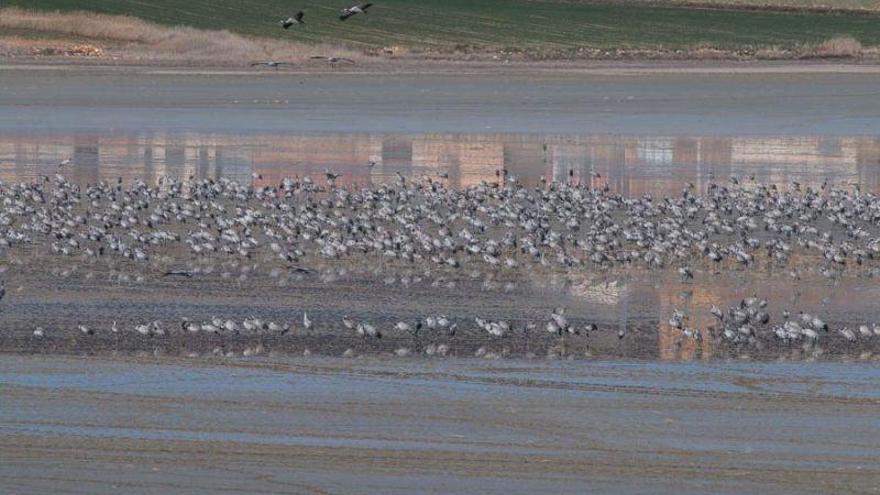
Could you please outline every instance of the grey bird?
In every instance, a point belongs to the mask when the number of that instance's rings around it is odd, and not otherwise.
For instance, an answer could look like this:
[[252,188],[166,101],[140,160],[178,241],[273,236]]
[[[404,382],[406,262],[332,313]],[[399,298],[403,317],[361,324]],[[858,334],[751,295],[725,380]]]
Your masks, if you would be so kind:
[[353,64],[357,63],[353,60],[345,57],[325,56],[317,55],[309,58],[316,60],[320,59],[321,60],[325,60],[328,64],[335,65],[341,63],[346,63]]
[[285,29],[289,29],[290,27],[295,25],[304,24],[304,12],[300,11],[293,16],[291,16],[284,20],[280,21],[280,25]]
[[342,10],[339,18],[342,22],[353,16],[357,14],[367,14],[367,10],[372,6],[372,3],[363,3],[365,4],[356,5]]
[[273,61],[265,61],[263,62],[257,62],[250,64],[251,67],[260,66],[264,66],[274,68],[277,70],[280,66],[287,65],[291,65],[287,62]]

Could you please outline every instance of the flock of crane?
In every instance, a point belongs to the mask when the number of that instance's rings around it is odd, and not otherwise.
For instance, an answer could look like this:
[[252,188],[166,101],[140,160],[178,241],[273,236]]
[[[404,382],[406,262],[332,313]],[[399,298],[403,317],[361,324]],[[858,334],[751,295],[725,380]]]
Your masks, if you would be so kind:
[[[825,187],[813,189],[795,184],[786,190],[752,181],[711,184],[704,194],[686,185],[680,197],[630,198],[581,184],[544,182],[530,189],[508,174],[499,174],[499,181],[455,189],[435,177],[412,181],[401,175],[392,183],[363,186],[338,186],[339,173],[325,172],[326,186],[308,178],[287,178],[272,186],[244,184],[228,179],[164,179],[156,186],[100,183],[81,187],[59,176],[29,183],[0,184],[0,251],[11,261],[27,253],[31,272],[58,266],[57,281],[103,270],[118,284],[147,279],[174,279],[196,291],[237,269],[240,295],[251,298],[248,278],[265,275],[285,287],[295,287],[302,276],[334,285],[334,279],[317,273],[321,266],[362,266],[380,277],[402,268],[416,272],[406,283],[445,287],[475,277],[484,278],[485,291],[515,289],[516,281],[538,270],[562,274],[611,273],[622,270],[676,271],[684,283],[731,269],[747,273],[769,269],[798,278],[808,270],[790,259],[813,259],[814,275],[833,280],[846,276],[871,276],[880,269],[880,196]],[[368,316],[286,313],[282,320],[253,316],[243,320],[189,314],[182,323],[156,320],[95,324],[70,322],[83,336],[132,334],[153,338],[203,335],[233,338],[287,336],[290,331],[342,330],[372,343],[386,335],[441,338],[447,344],[461,338],[500,341],[511,338],[590,338],[603,330],[601,321],[565,313],[565,308],[535,309],[531,316],[491,313],[430,314],[424,317],[378,322]],[[815,347],[824,341],[855,342],[873,347],[880,339],[880,326],[861,323],[849,329],[845,322],[825,323],[813,316],[770,316],[764,301],[748,299],[725,310],[711,309],[718,322],[710,328],[689,325],[687,314],[676,309],[668,323],[686,339],[700,340],[709,334],[745,349],[768,344]],[[27,331],[41,341],[64,333],[64,329],[41,326]],[[620,341],[627,337],[627,329],[613,329]]]
[[[373,3],[364,3],[342,9],[338,17],[340,21],[345,21],[351,17],[360,14],[366,15]],[[302,10],[295,14],[279,21],[279,25],[286,30],[294,26],[305,24],[305,14]],[[317,60],[323,60],[332,66],[342,63],[349,64],[355,64],[354,60],[344,57],[318,55],[310,57],[310,59]],[[260,66],[264,66],[277,69],[283,66],[290,65],[289,62],[271,60],[269,61],[251,63],[251,67]]]
[[[339,20],[344,21],[353,16],[358,14],[362,14],[366,15],[368,10],[373,4],[371,3],[363,3],[342,9],[339,16]],[[293,26],[305,24],[303,11],[299,11],[294,15],[280,21],[278,22],[284,29],[288,29]]]

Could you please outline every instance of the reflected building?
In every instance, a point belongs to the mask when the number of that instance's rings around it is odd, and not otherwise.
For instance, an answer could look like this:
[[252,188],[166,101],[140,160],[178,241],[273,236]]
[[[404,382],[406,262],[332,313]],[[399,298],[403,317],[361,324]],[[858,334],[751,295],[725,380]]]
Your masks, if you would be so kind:
[[[696,359],[709,360],[714,354],[715,343],[709,328],[718,323],[708,310],[712,305],[725,308],[732,295],[727,293],[727,289],[723,286],[710,283],[690,284],[666,283],[658,291],[658,346],[660,359],[670,361],[688,361]],[[684,326],[700,332],[700,339],[685,336],[682,330],[674,328],[669,324],[670,317],[676,309],[685,311],[688,316]]]
[[609,188],[613,192],[628,196],[678,196],[687,181],[704,191],[710,182],[724,182],[729,176],[752,177],[764,182],[785,185],[795,180],[805,185],[816,186],[827,180],[838,186],[858,183],[867,191],[880,191],[880,137],[790,137],[608,136],[471,134],[376,135],[369,134],[319,135],[240,135],[150,132],[137,134],[65,135],[0,135],[0,180],[26,180],[55,173],[59,161],[70,157],[76,164],[64,173],[80,183],[141,179],[152,184],[161,177],[226,177],[249,182],[253,172],[263,176],[263,185],[276,184],[284,177],[310,176],[323,183],[325,169],[343,174],[336,184],[367,184],[394,180],[397,173],[414,178],[448,174],[452,187],[467,187],[481,182],[497,182],[497,173],[504,169],[532,187],[540,178]]
[[456,187],[468,187],[485,181],[492,182],[497,180],[496,174],[505,169],[505,143],[500,140],[451,135],[425,135],[413,140],[411,162],[416,176],[420,172],[432,175],[441,172],[449,174],[450,184]]

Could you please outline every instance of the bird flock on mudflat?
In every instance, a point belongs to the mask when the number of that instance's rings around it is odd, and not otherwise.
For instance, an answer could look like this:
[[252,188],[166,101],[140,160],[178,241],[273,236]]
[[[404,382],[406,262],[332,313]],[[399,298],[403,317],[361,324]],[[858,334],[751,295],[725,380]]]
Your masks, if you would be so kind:
[[820,341],[825,340],[837,339],[843,342],[853,343],[858,341],[871,344],[880,341],[880,324],[876,323],[871,325],[864,323],[857,326],[857,333],[844,324],[834,329],[820,317],[803,311],[794,316],[786,309],[775,320],[770,314],[767,299],[754,296],[749,296],[723,310],[716,305],[712,305],[709,311],[715,323],[705,328],[695,328],[688,325],[690,318],[686,312],[678,308],[674,309],[668,321],[669,327],[680,331],[681,339],[701,341],[707,333],[737,347],[762,349],[769,345],[788,347],[800,344],[806,351],[819,349]]
[[[169,278],[198,290],[199,281],[212,276],[237,277],[240,289],[247,294],[248,278],[263,272],[273,278],[322,276],[316,266],[354,262],[380,273],[398,266],[418,268],[418,279],[452,287],[458,279],[482,277],[488,282],[505,273],[544,271],[567,273],[608,273],[624,269],[672,271],[686,284],[727,270],[770,271],[794,279],[811,270],[830,281],[846,275],[869,276],[877,275],[880,255],[880,197],[872,193],[795,184],[785,187],[733,180],[711,185],[701,195],[688,183],[677,197],[624,197],[603,187],[543,181],[529,188],[507,173],[498,173],[499,180],[456,189],[437,176],[414,179],[400,175],[387,183],[358,186],[336,186],[341,174],[327,170],[320,182],[308,177],[285,178],[270,187],[221,179],[161,179],[153,186],[140,181],[77,185],[61,175],[0,186],[0,249],[7,258],[20,250],[52,259],[60,277],[70,276],[82,267],[104,267],[117,284]],[[366,341],[378,341],[385,333],[483,336],[489,339],[535,334],[588,337],[598,329],[594,321],[572,321],[563,308],[551,308],[529,320],[427,315],[380,328],[379,323],[347,317],[319,321],[304,312],[300,321],[272,321],[252,316],[242,320],[211,318],[171,322],[155,320],[107,328],[77,327],[82,334],[129,332],[157,338],[169,334],[284,335],[296,328],[343,328]],[[878,325],[834,328],[809,315],[772,321],[763,301],[752,297],[723,311],[713,307],[720,338],[737,345],[757,345],[762,336],[777,337],[780,343],[813,342],[829,334],[850,341],[877,337]],[[677,310],[668,323],[693,338],[702,338],[704,329],[687,328],[687,316]],[[42,326],[33,331],[34,338],[47,337],[51,332]]]

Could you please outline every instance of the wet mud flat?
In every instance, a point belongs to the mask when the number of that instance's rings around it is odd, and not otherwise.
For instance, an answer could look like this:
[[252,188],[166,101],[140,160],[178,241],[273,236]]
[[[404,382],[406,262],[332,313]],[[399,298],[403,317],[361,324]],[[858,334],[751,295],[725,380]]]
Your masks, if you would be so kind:
[[[834,281],[806,273],[796,280],[779,273],[754,269],[705,270],[698,281],[683,281],[674,273],[633,268],[569,273],[539,267],[493,272],[436,268],[426,271],[404,264],[372,259],[331,261],[307,258],[301,264],[312,268],[306,274],[268,260],[246,273],[205,270],[188,277],[164,276],[159,266],[43,255],[38,247],[31,252],[15,252],[0,269],[7,289],[0,313],[0,347],[1,351],[40,354],[206,357],[277,356],[369,356],[447,358],[453,357],[563,359],[622,358],[676,360],[705,360],[718,359],[871,361],[880,359],[880,336],[871,336],[849,341],[836,330],[880,320],[875,303],[877,292],[874,276],[853,273]],[[721,323],[710,314],[710,305],[733,306],[756,294],[767,299],[771,326],[782,321],[782,310],[810,310],[828,320],[831,329],[814,340],[780,342],[765,328],[758,341],[732,342],[725,339]],[[574,332],[562,335],[545,329],[551,313],[562,306]],[[669,325],[670,316],[678,307],[688,312],[698,334],[688,335]],[[183,325],[202,325],[217,319],[236,323],[236,330],[188,331]],[[345,318],[374,325],[382,337],[368,338],[345,326]],[[504,321],[510,329],[495,337],[479,326],[477,320]],[[283,330],[246,329],[241,325],[248,317],[277,323]],[[445,328],[428,328],[426,319],[440,314],[450,321]],[[136,328],[156,323],[163,331],[141,334]],[[401,321],[410,324],[409,331],[395,328]],[[168,266],[198,267],[179,262]],[[307,313],[311,327],[302,323]]]
[[875,493],[878,485],[876,409],[880,403],[880,369],[875,364],[787,363],[669,364],[631,361],[582,363],[509,361],[280,358],[239,359],[221,364],[214,359],[112,359],[5,355],[0,355],[0,489],[7,493],[143,493],[159,491],[194,493],[398,493],[433,491],[448,493],[581,493],[587,489],[623,493]]

